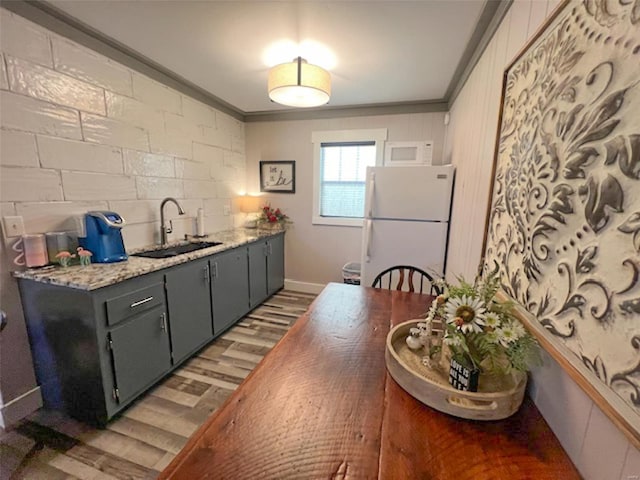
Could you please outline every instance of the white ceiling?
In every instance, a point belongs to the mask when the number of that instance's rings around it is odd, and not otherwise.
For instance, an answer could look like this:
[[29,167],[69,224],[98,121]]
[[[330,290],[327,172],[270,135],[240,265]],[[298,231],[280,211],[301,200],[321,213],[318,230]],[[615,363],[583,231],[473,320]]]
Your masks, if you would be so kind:
[[[290,61],[299,53],[310,62],[326,67],[332,75],[332,92],[330,106],[353,106],[443,100],[478,22],[486,0],[360,1],[259,1],[121,0],[115,1],[49,0],[50,5],[201,88],[244,114],[288,109],[269,101],[266,89],[268,66]],[[287,42],[295,46],[278,55],[269,54],[269,48],[278,42]],[[309,41],[321,48],[308,49]]]

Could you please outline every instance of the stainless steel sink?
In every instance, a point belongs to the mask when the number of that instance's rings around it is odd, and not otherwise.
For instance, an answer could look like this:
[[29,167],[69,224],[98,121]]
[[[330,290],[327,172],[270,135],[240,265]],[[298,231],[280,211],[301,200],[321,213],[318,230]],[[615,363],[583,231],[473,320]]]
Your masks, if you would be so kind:
[[155,258],[157,259],[168,258],[206,248],[221,245],[221,242],[200,242],[198,243],[194,243],[171,246],[165,248],[140,252],[131,254],[133,256],[138,256],[148,258]]

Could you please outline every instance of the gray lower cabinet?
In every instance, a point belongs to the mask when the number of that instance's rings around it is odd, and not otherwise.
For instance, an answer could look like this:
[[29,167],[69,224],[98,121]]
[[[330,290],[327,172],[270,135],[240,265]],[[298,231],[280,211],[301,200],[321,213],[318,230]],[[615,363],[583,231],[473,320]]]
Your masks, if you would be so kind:
[[267,239],[267,292],[268,296],[272,295],[277,291],[284,287],[284,234],[283,234]]
[[249,255],[250,307],[254,308],[277,291],[284,287],[284,233],[262,240],[258,241],[249,245]]
[[118,403],[126,403],[137,395],[143,389],[151,385],[171,368],[171,360],[166,315],[162,306],[142,314],[114,328],[107,334],[111,343],[110,347],[113,363],[116,393]]
[[20,279],[19,285],[36,375],[46,407],[65,411],[76,418],[95,424],[102,425],[163,376],[172,368],[163,273],[153,273],[92,291],[82,290]]
[[172,357],[175,364],[179,363],[212,339],[213,333],[210,287],[210,273],[209,260],[205,258],[168,269],[165,275],[166,292],[169,317]]
[[249,264],[250,272],[249,276],[250,290],[250,308],[253,309],[268,297],[267,282],[267,264],[266,260],[267,252],[267,246],[265,241],[259,241],[249,245],[248,250]]
[[28,279],[18,279],[36,374],[46,408],[65,410],[72,417],[102,426],[184,360],[231,326],[249,311],[284,285],[284,235],[280,234],[210,256],[160,270],[91,291],[56,285]]
[[245,246],[212,256],[210,260],[211,284],[211,294],[213,309],[213,327],[216,337],[247,313],[249,309],[249,272],[247,250]]

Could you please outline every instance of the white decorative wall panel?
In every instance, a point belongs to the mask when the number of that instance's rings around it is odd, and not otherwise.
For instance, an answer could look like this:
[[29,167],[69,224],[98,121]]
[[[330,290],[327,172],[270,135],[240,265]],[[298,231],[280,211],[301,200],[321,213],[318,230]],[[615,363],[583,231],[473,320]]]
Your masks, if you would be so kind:
[[580,2],[571,2],[531,48],[509,69],[506,79],[486,261],[487,266],[500,266],[503,284],[508,293],[532,313],[551,335],[559,339],[598,378],[640,416],[640,114],[640,10],[637,3],[600,1]]

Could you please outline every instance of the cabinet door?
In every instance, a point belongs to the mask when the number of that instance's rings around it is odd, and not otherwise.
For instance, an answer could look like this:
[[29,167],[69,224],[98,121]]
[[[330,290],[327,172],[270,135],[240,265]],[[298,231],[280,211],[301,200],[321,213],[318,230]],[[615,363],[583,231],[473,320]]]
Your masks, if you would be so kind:
[[211,292],[213,308],[213,318],[214,334],[217,335],[226,329],[243,316],[249,309],[249,289],[247,247],[241,247],[215,256],[210,259],[211,279]]
[[174,364],[181,361],[213,338],[213,333],[210,290],[209,283],[210,279],[209,264],[207,259],[202,259],[169,269],[165,276],[171,345]]
[[278,236],[270,238],[267,243],[267,270],[268,278],[267,283],[269,296],[284,287],[284,235],[278,235]]
[[267,251],[267,245],[265,241],[259,241],[249,245],[249,270],[250,292],[250,307],[254,308],[262,302],[268,296],[267,283],[267,261],[266,257]]
[[110,337],[115,380],[119,393],[119,402],[123,403],[148,387],[171,368],[169,340],[167,329],[166,312],[162,306],[136,316],[114,328],[109,333]]

